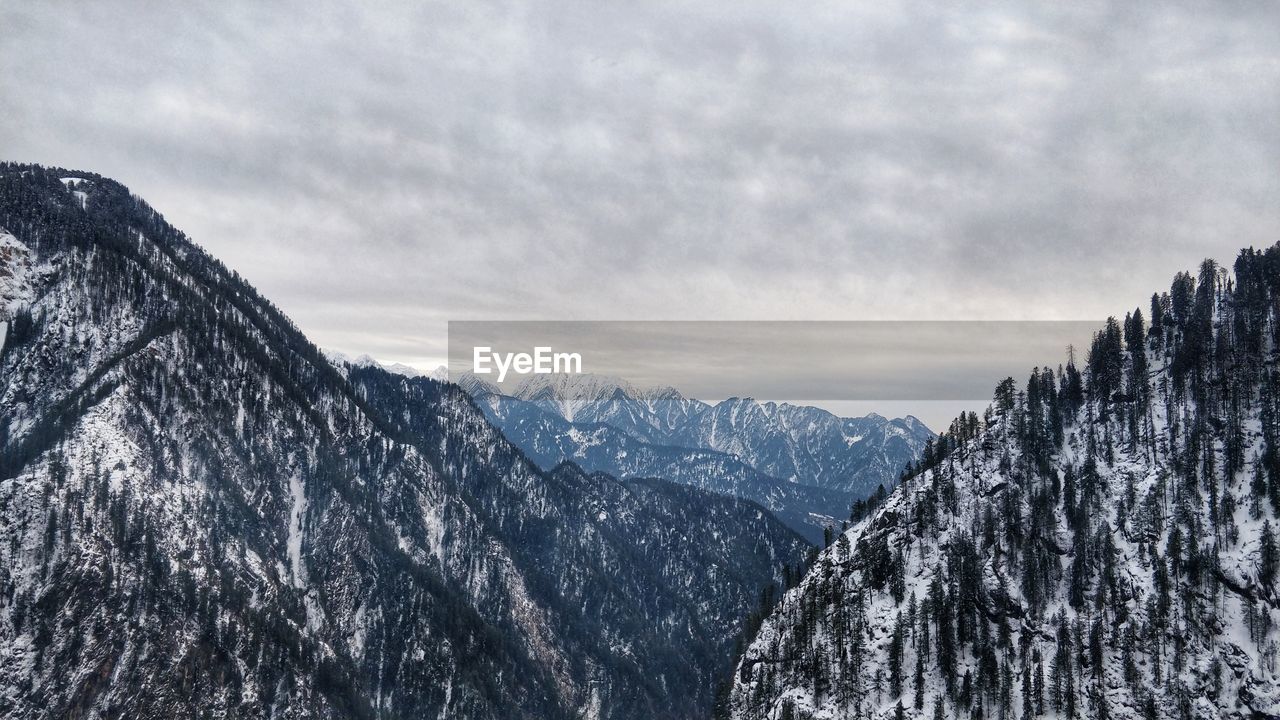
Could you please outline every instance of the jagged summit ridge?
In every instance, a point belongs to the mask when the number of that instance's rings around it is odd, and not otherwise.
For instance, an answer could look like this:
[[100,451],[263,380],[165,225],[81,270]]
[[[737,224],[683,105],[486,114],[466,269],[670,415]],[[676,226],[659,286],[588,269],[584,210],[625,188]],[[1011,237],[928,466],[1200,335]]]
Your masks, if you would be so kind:
[[[874,413],[858,418],[842,418],[822,408],[733,397],[714,404],[691,398],[670,387],[638,388],[619,378],[594,375],[551,374],[529,376],[509,395],[481,376],[466,375],[458,382],[478,399],[494,421],[513,434],[530,436],[532,425],[549,422],[536,416],[543,411],[577,426],[576,435],[588,436],[592,425],[608,425],[630,438],[654,446],[708,450],[731,455],[761,474],[800,485],[816,487],[860,498],[868,495],[881,485],[891,487],[904,465],[919,454],[933,433],[915,417],[888,419]],[[545,445],[564,442],[544,437],[532,440]]]

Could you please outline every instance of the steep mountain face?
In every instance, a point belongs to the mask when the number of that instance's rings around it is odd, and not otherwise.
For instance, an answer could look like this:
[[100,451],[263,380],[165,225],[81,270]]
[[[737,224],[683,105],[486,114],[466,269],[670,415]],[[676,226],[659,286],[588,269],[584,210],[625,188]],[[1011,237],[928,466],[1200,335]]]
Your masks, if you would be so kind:
[[736,668],[732,693],[720,712],[735,718],[951,717],[1238,718],[1279,716],[1280,576],[1280,392],[1276,363],[1280,342],[1280,247],[1241,253],[1232,278],[1207,261],[1197,278],[1180,273],[1169,293],[1153,296],[1149,328],[1140,311],[1108,324],[1095,338],[1086,366],[1034,371],[1022,391],[1006,379],[984,420],[972,414],[958,419],[896,491],[836,540],[766,619]]
[[[735,611],[754,602],[761,586],[786,566],[799,567],[807,556],[803,542],[757,505],[659,480],[617,480],[603,473],[586,474],[574,464],[561,464],[544,476],[534,473],[512,476],[504,469],[517,462],[532,467],[476,409],[468,395],[457,386],[403,380],[378,371],[355,370],[351,378],[359,394],[394,418],[395,432],[424,437],[460,438],[482,454],[468,455],[465,448],[443,448],[444,467],[517,557],[545,570],[540,592],[583,615],[577,622],[604,635],[579,638],[566,629],[570,658],[607,658],[612,648],[626,648],[621,657],[628,664],[662,658],[662,667],[678,668],[687,676],[645,674],[642,667],[627,667],[611,707],[627,702],[637,713],[696,717],[707,711],[690,700],[716,684],[716,665],[725,670]],[[638,629],[646,620],[671,626],[653,638]],[[721,588],[711,593],[695,584],[708,582]],[[634,689],[634,700],[621,694]]]
[[623,718],[704,716],[742,617],[764,584],[808,555],[808,545],[759,506],[661,482],[624,482],[565,466],[543,473],[500,435],[458,387],[363,367],[334,368],[279,311],[115,182],[86,174],[6,164],[0,167],[0,303],[9,319],[0,367],[0,717],[314,717]]
[[492,393],[480,393],[476,399],[488,418],[515,444],[541,467],[550,468],[565,462],[572,462],[587,469],[626,478],[656,477],[718,493],[749,499],[767,508],[786,524],[812,542],[821,542],[827,528],[839,526],[846,517],[852,498],[844,493],[782,481],[759,472],[734,456],[710,450],[646,443],[611,425],[600,423],[573,423],[554,413],[530,402]]
[[870,496],[879,486],[892,487],[905,465],[916,457],[934,434],[915,418],[890,420],[875,414],[860,418],[841,418],[818,408],[734,398],[714,405],[685,397],[671,387],[642,391],[617,378],[589,375],[535,375],[523,380],[509,396],[474,374],[460,379],[494,424],[543,468],[570,460],[588,469],[625,477],[656,477],[757,501],[811,540],[821,539],[825,528],[839,526],[853,500]]

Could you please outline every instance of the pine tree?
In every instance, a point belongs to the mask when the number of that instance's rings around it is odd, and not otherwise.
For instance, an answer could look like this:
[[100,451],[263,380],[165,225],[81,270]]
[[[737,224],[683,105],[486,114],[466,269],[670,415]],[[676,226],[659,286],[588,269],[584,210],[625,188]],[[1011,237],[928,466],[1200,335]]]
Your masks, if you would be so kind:
[[1034,683],[1035,687],[1035,703],[1037,716],[1043,715],[1045,711],[1045,683],[1043,665],[1037,653],[1035,668],[1035,679]]
[[1031,668],[1029,663],[1023,663],[1021,687],[1022,693],[1022,718],[1030,718],[1036,716]]
[[1261,544],[1259,566],[1259,578],[1265,585],[1270,586],[1275,583],[1278,566],[1280,566],[1280,552],[1277,548],[1276,540],[1269,520],[1265,520],[1261,531],[1260,540]]
[[916,711],[922,711],[924,704],[924,656],[922,651],[916,651],[916,667],[914,681],[914,699],[913,706]]
[[1006,718],[1010,717],[1012,713],[1013,697],[1013,676],[1012,667],[1007,659],[1001,665],[1000,678],[999,682],[1000,690],[1000,718]]
[[903,633],[903,618],[902,613],[898,611],[892,633],[888,658],[890,691],[890,695],[900,695],[902,691],[902,658],[904,642]]

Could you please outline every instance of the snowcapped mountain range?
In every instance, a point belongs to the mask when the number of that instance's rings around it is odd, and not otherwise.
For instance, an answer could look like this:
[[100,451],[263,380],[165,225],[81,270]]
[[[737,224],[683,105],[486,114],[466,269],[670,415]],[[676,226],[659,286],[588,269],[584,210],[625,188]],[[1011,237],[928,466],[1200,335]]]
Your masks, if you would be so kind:
[[637,388],[621,379],[584,373],[580,375],[529,375],[508,395],[473,374],[460,381],[503,433],[545,468],[566,461],[623,477],[659,477],[758,501],[812,540],[821,538],[826,527],[839,527],[854,499],[866,498],[880,486],[891,488],[904,466],[918,456],[934,433],[913,417],[890,420],[875,414],[859,418],[841,418],[821,408],[734,398],[713,404],[689,398],[671,387]]
[[837,527],[847,514],[852,498],[843,493],[786,482],[763,474],[733,456],[716,451],[649,443],[637,439],[611,425],[600,423],[572,423],[554,412],[513,397],[488,394],[475,397],[477,402],[490,420],[533,461],[543,468],[570,461],[585,468],[627,478],[660,478],[714,492],[752,500],[771,510],[778,518],[813,542],[820,541],[826,528]]

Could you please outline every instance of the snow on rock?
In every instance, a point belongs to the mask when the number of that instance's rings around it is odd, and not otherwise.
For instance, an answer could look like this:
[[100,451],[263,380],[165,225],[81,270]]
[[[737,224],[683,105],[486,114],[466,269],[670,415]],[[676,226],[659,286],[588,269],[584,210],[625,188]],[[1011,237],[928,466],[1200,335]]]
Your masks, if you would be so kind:
[[289,559],[289,576],[295,587],[306,587],[306,569],[304,563],[302,549],[304,540],[307,500],[303,479],[298,475],[292,475],[289,480],[290,513],[287,540],[287,555]]
[[354,357],[340,351],[329,349],[323,349],[322,353],[334,366],[340,370],[347,366],[364,368],[373,367],[382,369],[394,374],[412,378],[419,377],[432,377],[432,379],[441,379],[435,376],[440,372],[440,367],[430,373],[424,373],[412,366],[398,362],[382,362],[367,354],[363,354]]

